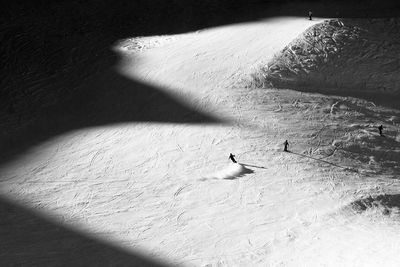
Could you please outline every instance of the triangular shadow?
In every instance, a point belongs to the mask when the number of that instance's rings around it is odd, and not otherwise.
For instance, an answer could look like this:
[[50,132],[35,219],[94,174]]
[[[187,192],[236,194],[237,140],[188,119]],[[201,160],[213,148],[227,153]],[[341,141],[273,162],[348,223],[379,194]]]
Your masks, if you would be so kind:
[[5,198],[0,197],[0,238],[1,236],[0,249],[1,253],[0,262],[0,266],[143,266],[166,267],[170,265],[142,252],[127,250],[92,236],[86,233],[66,227],[15,203]]

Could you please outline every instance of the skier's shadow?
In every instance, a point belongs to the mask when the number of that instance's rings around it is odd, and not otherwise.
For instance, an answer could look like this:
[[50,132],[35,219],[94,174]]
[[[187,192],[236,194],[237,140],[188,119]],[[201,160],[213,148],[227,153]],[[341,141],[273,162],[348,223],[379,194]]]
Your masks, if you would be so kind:
[[247,167],[251,167],[263,169],[268,169],[266,167],[253,165],[244,163],[240,163],[241,165]]
[[294,154],[299,156],[311,159],[325,163],[329,164],[336,167],[348,170],[357,171],[348,167],[341,166],[331,162],[321,159],[316,158],[306,155],[298,153],[291,151],[290,152],[289,150],[285,152],[289,153]]

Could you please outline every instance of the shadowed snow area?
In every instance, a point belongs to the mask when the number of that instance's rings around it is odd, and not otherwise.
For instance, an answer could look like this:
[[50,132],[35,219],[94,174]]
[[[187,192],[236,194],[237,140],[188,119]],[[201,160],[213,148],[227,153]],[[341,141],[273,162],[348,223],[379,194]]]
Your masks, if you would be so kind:
[[384,195],[379,195],[374,197],[370,196],[364,199],[360,199],[351,203],[353,209],[357,211],[358,212],[364,212],[368,210],[369,209],[374,209],[372,208],[380,209],[383,214],[385,215],[389,215],[396,216],[399,220],[398,216],[400,216],[400,197],[397,193],[397,195],[390,195],[382,194]]
[[[277,16],[254,21],[223,25],[183,32],[123,36],[107,40],[107,53],[98,56],[102,67],[67,90],[65,99],[32,115],[25,109],[18,125],[18,108],[30,101],[17,101],[5,124],[17,127],[3,132],[2,144],[14,152],[2,155],[0,175],[0,266],[18,265],[61,266],[65,265],[130,266],[399,266],[400,230],[399,226],[400,154],[400,128],[398,53],[398,19],[336,19]],[[46,101],[33,92],[42,92],[33,88],[31,98],[45,105]],[[229,153],[236,154],[237,165],[228,160]],[[289,141],[289,152],[283,152],[285,139]],[[39,137],[29,139],[34,129]],[[27,142],[15,147],[19,139]],[[377,129],[381,124],[383,128],[382,136]],[[59,88],[56,83],[48,88]]]
[[65,225],[44,214],[39,214],[8,199],[1,197],[0,202],[1,225],[0,232],[2,239],[0,243],[1,259],[2,266],[115,266],[143,266],[166,267],[170,266],[165,259],[160,260],[153,257],[148,256],[145,252],[128,250],[123,248],[117,243],[112,243],[108,240],[99,238],[94,233],[88,233],[82,229],[75,229],[69,225]]

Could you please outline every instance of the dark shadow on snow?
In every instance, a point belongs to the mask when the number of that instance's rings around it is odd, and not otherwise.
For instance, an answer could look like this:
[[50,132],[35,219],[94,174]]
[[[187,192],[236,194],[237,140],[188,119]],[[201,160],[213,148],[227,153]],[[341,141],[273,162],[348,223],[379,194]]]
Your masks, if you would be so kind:
[[122,266],[143,266],[166,267],[171,265],[159,261],[148,255],[123,249],[106,241],[102,241],[85,233],[76,230],[70,229],[30,210],[10,201],[0,196],[0,250],[1,254],[0,261],[0,266]]
[[400,153],[397,148],[398,148],[399,144],[395,139],[389,138],[385,138],[381,136],[374,137],[360,137],[358,142],[342,148],[343,151],[351,153],[351,157],[355,159],[361,163],[365,166],[368,166],[368,169],[377,173],[397,177],[400,171],[399,165],[400,157]]
[[240,163],[242,166],[251,167],[263,169],[268,169],[266,167],[253,165],[248,164],[244,163]]
[[400,208],[400,195],[398,194],[389,195],[387,194],[382,194],[384,195],[373,196],[375,197],[370,196],[366,198],[360,199],[353,202],[349,205],[353,208],[352,209],[358,212],[362,212],[368,209],[373,208],[379,208],[379,207],[383,208],[383,211],[384,215],[388,215],[391,213],[392,209],[396,209],[399,210]]
[[[169,95],[161,88],[125,78],[109,69],[119,64],[119,58],[109,49],[118,39],[159,34],[180,33],[228,24],[255,20],[280,15],[305,16],[310,9],[318,16],[362,17],[367,16],[389,17],[399,12],[397,1],[370,1],[366,4],[360,5],[359,1],[311,1],[209,0],[200,1],[188,0],[167,1],[161,0],[128,0],[116,1],[106,0],[72,1],[54,0],[15,0],[4,4],[0,11],[0,71],[2,78],[0,82],[0,163],[4,164],[17,158],[34,145],[65,132],[83,128],[127,122],[212,123],[221,121],[210,114],[205,114]],[[0,265],[51,266],[166,266],[139,253],[124,251],[106,242],[97,240],[84,233],[68,229],[6,199],[0,199]],[[243,176],[254,171],[243,167],[243,172],[232,179]]]
[[303,154],[290,151],[285,152],[288,153],[289,153],[297,155],[303,157],[315,160],[316,161],[317,161],[332,165],[333,166],[344,169],[352,171],[356,171],[357,170],[348,167],[344,167],[328,161],[321,159],[316,158],[306,155]]
[[186,104],[181,102],[159,89],[140,82],[127,79],[115,72],[105,70],[86,81],[66,99],[55,105],[45,107],[38,111],[33,119],[26,117],[27,121],[23,122],[24,118],[21,119],[22,125],[17,132],[7,128],[3,130],[0,142],[1,153],[0,158],[0,163],[6,163],[16,158],[29,148],[50,138],[73,130],[91,127],[121,123],[136,122],[175,123],[193,123],[198,124],[224,122],[213,116],[200,112]]
[[[10,1],[1,9],[0,18],[1,62],[0,71],[2,75],[0,83],[0,148],[2,152],[1,163],[12,160],[12,155],[21,154],[35,144],[67,131],[88,127],[124,122],[148,121],[152,122],[197,123],[209,123],[221,121],[210,114],[205,114],[169,95],[161,88],[144,84],[138,81],[124,78],[108,68],[118,65],[120,60],[109,48],[118,40],[130,37],[180,33],[235,23],[250,21],[276,16],[300,16],[306,18],[308,10],[313,10],[316,16],[369,17],[375,16],[384,17],[390,16],[400,9],[400,5],[395,1],[370,1],[366,4],[360,5],[358,1],[325,1],[223,0],[218,1],[210,0],[199,1],[189,0],[166,1],[160,0],[96,0],[83,1],[17,0]],[[88,78],[93,78],[93,73],[97,73],[99,87],[80,86]],[[114,84],[120,83],[122,88],[115,88]],[[106,71],[107,80],[100,76]],[[10,146],[14,151],[9,154]]]

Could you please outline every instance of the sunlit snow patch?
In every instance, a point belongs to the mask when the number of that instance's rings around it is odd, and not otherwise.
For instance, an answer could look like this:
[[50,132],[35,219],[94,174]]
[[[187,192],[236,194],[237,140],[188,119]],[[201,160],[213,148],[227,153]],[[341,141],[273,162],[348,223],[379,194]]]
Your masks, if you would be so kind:
[[[386,105],[394,99],[383,97],[389,95],[398,97],[400,93],[399,88],[399,61],[397,60],[400,47],[398,40],[400,36],[398,28],[400,19],[375,19],[371,20],[343,19],[326,20],[311,27],[289,44],[269,62],[252,74],[250,86],[300,89],[305,90],[317,90],[328,89],[332,93],[343,93],[347,96],[365,97],[369,94],[368,99],[379,102],[384,101]],[[397,98],[390,106],[397,106]]]

